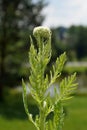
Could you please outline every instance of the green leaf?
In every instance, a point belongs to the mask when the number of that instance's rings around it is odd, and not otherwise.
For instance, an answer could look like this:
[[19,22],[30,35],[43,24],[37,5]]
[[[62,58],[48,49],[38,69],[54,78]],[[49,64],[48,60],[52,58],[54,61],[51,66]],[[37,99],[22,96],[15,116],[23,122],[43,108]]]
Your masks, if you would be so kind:
[[58,57],[55,63],[52,67],[53,69],[53,73],[51,70],[50,73],[50,82],[49,86],[55,82],[57,78],[61,75],[61,72],[63,68],[64,64],[66,61],[66,53],[64,52],[65,53],[61,54],[59,58]]
[[33,120],[32,116],[33,115],[29,113],[28,108],[27,99],[27,95],[26,86],[23,79],[22,78],[22,82],[23,92],[23,100],[25,111],[28,116],[30,122],[35,126],[37,130],[39,130],[39,129]]
[[23,100],[25,111],[29,118],[29,113],[28,108],[27,99],[26,86],[23,79],[22,78],[22,82],[23,92]]
[[59,100],[66,100],[71,98],[71,94],[73,93],[76,88],[78,84],[76,82],[75,84],[76,77],[76,73],[72,74],[74,75],[68,76],[68,78],[65,78],[61,81],[60,86],[60,95]]

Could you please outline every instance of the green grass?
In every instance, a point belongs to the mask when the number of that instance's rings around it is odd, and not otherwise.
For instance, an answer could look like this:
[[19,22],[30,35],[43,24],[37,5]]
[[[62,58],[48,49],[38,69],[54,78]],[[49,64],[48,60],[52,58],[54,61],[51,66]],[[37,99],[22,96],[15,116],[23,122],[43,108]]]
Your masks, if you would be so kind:
[[65,121],[63,130],[87,130],[87,96],[77,96],[71,100],[67,106],[67,113],[68,113],[65,119]]
[[[27,117],[24,110],[23,105],[22,103],[19,107],[17,103],[17,106],[12,106],[5,104],[0,104],[0,130],[35,130],[31,123],[29,121],[28,123]],[[67,105],[65,105],[66,110],[66,114],[64,126],[63,130],[87,130],[87,96],[77,96],[75,97],[67,103],[69,104]],[[34,109],[33,112],[35,109],[34,107]]]
[[1,117],[0,118],[0,130],[35,130],[33,126],[32,128],[32,124],[31,124],[26,120],[27,121],[23,120],[15,119],[9,120],[5,118]]
[[9,105],[8,103],[2,103],[4,104],[0,103],[0,130],[35,130],[35,128],[33,126],[28,120],[25,112],[24,109],[23,105],[20,103],[18,107],[18,104],[12,105],[14,104]]

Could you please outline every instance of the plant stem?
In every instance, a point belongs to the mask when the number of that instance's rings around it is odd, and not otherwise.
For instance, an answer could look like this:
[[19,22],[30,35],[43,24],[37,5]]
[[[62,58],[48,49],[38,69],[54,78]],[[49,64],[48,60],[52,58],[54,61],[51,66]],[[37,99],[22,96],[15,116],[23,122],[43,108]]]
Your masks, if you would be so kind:
[[45,130],[45,111],[43,107],[41,107],[40,110],[40,130]]

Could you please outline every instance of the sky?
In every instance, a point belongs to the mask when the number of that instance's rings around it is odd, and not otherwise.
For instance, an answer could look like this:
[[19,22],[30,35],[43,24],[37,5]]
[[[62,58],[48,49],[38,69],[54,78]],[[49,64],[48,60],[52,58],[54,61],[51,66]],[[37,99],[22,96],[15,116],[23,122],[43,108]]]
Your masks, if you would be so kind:
[[43,23],[44,26],[53,27],[63,26],[68,27],[72,25],[82,25],[87,26],[87,0],[45,0],[49,2],[48,6],[44,8],[42,13],[45,15],[45,19]]

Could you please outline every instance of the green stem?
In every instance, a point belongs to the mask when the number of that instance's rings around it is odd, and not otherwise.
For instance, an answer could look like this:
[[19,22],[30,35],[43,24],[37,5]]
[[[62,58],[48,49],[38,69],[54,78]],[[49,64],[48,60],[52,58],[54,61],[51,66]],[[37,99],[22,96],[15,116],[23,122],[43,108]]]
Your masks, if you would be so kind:
[[40,110],[40,130],[45,130],[45,112],[43,107],[41,107]]

